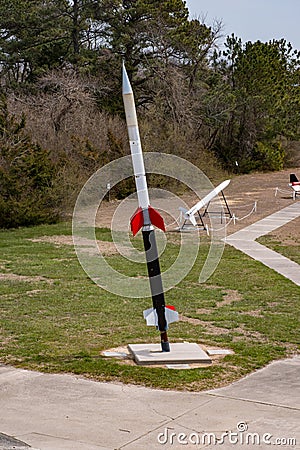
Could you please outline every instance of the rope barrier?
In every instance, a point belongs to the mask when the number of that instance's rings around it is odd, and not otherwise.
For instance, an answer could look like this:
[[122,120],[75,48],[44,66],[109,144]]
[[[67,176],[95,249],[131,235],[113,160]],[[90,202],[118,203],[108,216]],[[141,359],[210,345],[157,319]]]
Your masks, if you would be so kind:
[[252,209],[249,213],[244,216],[240,218],[238,218],[234,213],[232,216],[230,220],[222,227],[218,229],[216,229],[210,228],[210,230],[217,232],[222,230],[223,229],[227,228],[232,221],[233,221],[235,226],[236,221],[241,221],[247,218],[255,212],[257,211],[257,201],[255,201]]
[[285,190],[281,189],[278,187],[276,187],[275,190],[275,197],[276,197],[278,192],[285,194],[292,194],[291,190]]
[[[227,228],[232,221],[233,221],[235,225],[237,221],[241,221],[249,217],[255,212],[257,211],[257,201],[255,201],[253,206],[250,212],[244,216],[240,218],[233,214],[229,221],[222,227],[218,229],[211,228],[207,227],[204,227],[209,235],[209,231],[213,231],[217,232],[222,230],[223,229]],[[175,224],[180,224],[182,221],[183,216],[181,212],[177,219],[173,222],[172,223],[167,225],[167,227],[169,227]],[[247,205],[242,205],[236,208],[244,208],[252,205],[252,203]],[[179,226],[179,230],[183,230],[180,228]],[[191,227],[192,230],[195,227]],[[226,221],[226,216],[225,219]]]
[[227,223],[222,227],[218,229],[210,228],[208,229],[211,231],[218,232],[222,230],[227,228],[232,221],[235,221],[235,215],[233,215]]
[[237,221],[241,221],[247,218],[255,212],[257,211],[257,200],[256,202],[255,200],[254,205],[252,209],[248,214],[241,218],[236,217],[235,220]]
[[182,211],[179,216],[178,216],[176,220],[169,224],[166,224],[166,228],[172,226],[172,225],[180,223],[182,220]]
[[[254,203],[250,203],[246,205],[234,205],[234,209],[244,209],[252,206],[253,204]],[[255,203],[257,203],[256,201]]]

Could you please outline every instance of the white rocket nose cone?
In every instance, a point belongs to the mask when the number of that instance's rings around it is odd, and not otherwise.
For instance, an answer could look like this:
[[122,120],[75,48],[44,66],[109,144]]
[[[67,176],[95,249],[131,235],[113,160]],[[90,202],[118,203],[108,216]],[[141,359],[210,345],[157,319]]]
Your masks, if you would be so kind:
[[221,189],[219,190],[224,190],[229,184],[231,180],[229,179],[230,180],[226,180],[220,184],[219,188]]
[[126,69],[124,64],[123,62],[122,75],[122,91],[123,95],[126,94],[133,94],[132,88],[128,77]]

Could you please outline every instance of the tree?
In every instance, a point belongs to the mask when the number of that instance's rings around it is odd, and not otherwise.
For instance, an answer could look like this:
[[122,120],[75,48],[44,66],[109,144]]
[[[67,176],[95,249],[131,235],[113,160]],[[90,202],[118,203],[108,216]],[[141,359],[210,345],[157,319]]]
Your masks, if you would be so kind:
[[[299,130],[297,130],[300,116],[299,101],[299,76],[300,52],[293,50],[291,45],[284,40],[274,40],[267,43],[257,42],[248,42],[243,46],[241,40],[232,35],[227,40],[227,49],[224,53],[227,59],[227,65],[224,75],[230,86],[235,99],[234,106],[228,119],[219,136],[217,144],[217,151],[225,163],[229,166],[238,161],[242,170],[261,169],[270,169],[277,170],[282,168],[284,159],[284,152],[280,141],[282,137],[296,137]],[[293,104],[293,112],[290,108]]]
[[[196,88],[195,80],[199,84],[202,74],[208,69],[210,53],[213,49],[220,30],[219,26],[212,29],[197,20],[188,21],[188,10],[184,0],[103,0],[101,13],[99,19],[105,26],[103,30],[103,44],[99,51],[99,63],[97,75],[106,82],[105,89],[101,86],[98,93],[98,103],[100,107],[114,113],[121,113],[123,109],[121,99],[112,94],[119,92],[122,58],[126,63],[126,67],[134,88],[137,105],[147,108],[159,98],[162,106],[163,115],[168,111],[171,119],[175,117],[182,123],[185,105],[178,102],[179,97],[183,98],[188,94],[191,99]],[[178,86],[182,86],[182,92],[175,95],[175,91]]]
[[101,37],[102,43],[98,50],[99,63],[96,69],[97,76],[106,82],[106,88],[100,87],[98,94],[98,103],[102,108],[114,113],[119,113],[123,110],[120,98],[112,94],[119,91],[121,76],[121,61],[125,60],[128,74],[134,86],[137,104],[146,104],[153,99],[154,94],[146,86],[146,82],[154,76],[153,69],[161,63],[163,59],[169,61],[176,58],[175,31],[183,23],[188,22],[188,11],[183,0],[102,0],[100,9],[95,15],[95,21],[103,26]]
[[65,38],[63,30],[60,26],[61,19],[58,14],[55,7],[55,2],[36,0],[31,1],[23,0],[11,0],[8,2],[0,1],[0,26],[1,30],[0,41],[1,75],[6,83],[23,83],[27,81],[31,81],[42,71],[59,64],[61,57],[66,51]]
[[8,1],[0,0],[0,53],[1,75],[7,84],[15,83],[34,82],[38,76],[46,71],[68,64],[78,67],[84,66],[86,62],[95,57],[93,53],[93,43],[98,41],[95,37],[96,31],[93,20],[95,7],[99,2],[95,0],[12,0]]

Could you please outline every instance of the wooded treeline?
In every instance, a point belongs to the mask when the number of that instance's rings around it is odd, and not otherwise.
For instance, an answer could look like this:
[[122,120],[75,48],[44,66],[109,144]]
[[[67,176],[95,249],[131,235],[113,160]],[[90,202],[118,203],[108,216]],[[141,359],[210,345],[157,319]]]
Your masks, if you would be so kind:
[[[129,153],[128,141],[121,94],[121,64],[124,59],[134,89],[144,150],[172,153],[190,160],[211,177],[218,166],[230,171],[279,170],[286,164],[296,163],[300,126],[300,53],[284,40],[244,43],[234,35],[227,37],[222,52],[217,48],[221,42],[222,25],[219,21],[209,26],[199,19],[190,20],[183,0],[0,0],[0,227],[9,227],[56,220],[64,209],[71,208],[85,180],[97,169],[112,160]],[[115,193],[124,195],[128,186],[123,185]]]

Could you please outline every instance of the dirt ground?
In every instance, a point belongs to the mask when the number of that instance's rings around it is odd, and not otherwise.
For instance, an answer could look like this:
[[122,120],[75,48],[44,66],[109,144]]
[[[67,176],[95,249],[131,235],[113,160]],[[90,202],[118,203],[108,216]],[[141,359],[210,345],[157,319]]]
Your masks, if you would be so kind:
[[[231,212],[239,219],[236,222],[230,221],[227,227],[227,235],[247,226],[293,203],[292,192],[291,188],[288,186],[290,173],[295,173],[300,178],[300,168],[294,168],[272,173],[261,173],[245,175],[237,175],[232,178],[231,182],[224,192]],[[110,202],[102,202],[98,219],[98,226],[111,227],[112,219],[115,213],[122,201],[114,201]],[[300,218],[295,220],[272,233],[284,241],[287,240],[291,241],[300,239]],[[187,193],[180,197],[190,207],[194,205],[198,201],[193,193],[189,194]],[[167,232],[176,230],[178,225],[174,220],[174,218],[165,216],[165,221],[167,225]],[[256,211],[251,213],[254,207],[256,201]],[[178,201],[174,208],[178,211]],[[300,201],[299,197],[294,201]],[[137,206],[135,201],[134,209]],[[176,203],[176,199],[172,201]]]

